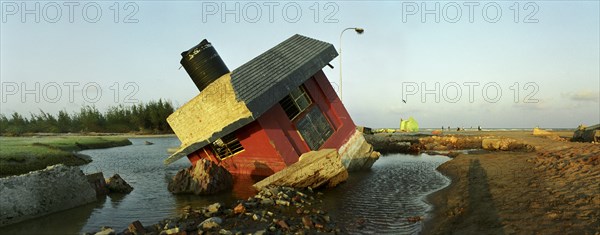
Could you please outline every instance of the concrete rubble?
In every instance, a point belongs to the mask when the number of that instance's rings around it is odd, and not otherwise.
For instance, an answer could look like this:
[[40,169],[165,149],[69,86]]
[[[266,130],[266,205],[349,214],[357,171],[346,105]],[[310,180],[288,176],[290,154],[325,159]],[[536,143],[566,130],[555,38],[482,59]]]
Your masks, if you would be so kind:
[[0,226],[16,223],[25,220],[34,218],[75,207],[96,201],[96,193],[81,170],[77,167],[71,167],[60,164],[58,165],[50,166],[43,170],[35,171],[21,175],[0,178],[0,187],[2,191],[0,195]]

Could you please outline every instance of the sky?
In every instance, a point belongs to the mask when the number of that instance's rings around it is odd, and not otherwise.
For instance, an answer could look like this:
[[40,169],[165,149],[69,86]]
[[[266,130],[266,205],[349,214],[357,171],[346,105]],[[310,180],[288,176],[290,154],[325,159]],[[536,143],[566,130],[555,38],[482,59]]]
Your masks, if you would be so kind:
[[[169,100],[179,107],[198,94],[198,90],[180,64],[181,53],[206,38],[212,43],[231,71],[294,34],[300,34],[330,43],[340,50],[340,33],[347,27],[364,27],[363,35],[347,29],[342,36],[343,102],[357,125],[376,127],[398,127],[401,118],[414,117],[422,127],[445,127],[529,128],[537,126],[545,128],[573,128],[581,124],[592,125],[600,122],[600,1],[488,1],[484,2],[408,1],[349,1],[333,2],[311,1],[266,2],[260,1],[148,1],[139,2],[91,1],[47,2],[43,1],[1,1],[2,20],[0,26],[0,113],[7,115],[16,112],[24,114],[64,110],[75,112],[84,105],[93,105],[104,111],[108,106],[127,105],[161,99]],[[326,66],[323,70],[339,94],[340,60],[340,55],[331,62],[335,69]]]

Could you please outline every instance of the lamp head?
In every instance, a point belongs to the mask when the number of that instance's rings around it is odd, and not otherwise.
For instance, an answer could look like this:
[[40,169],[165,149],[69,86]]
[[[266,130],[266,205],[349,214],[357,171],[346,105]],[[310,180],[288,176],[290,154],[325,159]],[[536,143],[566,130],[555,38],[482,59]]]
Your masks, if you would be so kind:
[[362,28],[357,28],[353,29],[359,34],[362,34],[364,31],[364,29]]

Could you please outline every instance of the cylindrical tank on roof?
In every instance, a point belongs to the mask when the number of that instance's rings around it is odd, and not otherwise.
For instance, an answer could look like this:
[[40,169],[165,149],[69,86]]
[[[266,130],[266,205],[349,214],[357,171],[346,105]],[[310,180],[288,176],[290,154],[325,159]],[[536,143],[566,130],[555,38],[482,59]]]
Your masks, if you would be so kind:
[[211,83],[223,75],[230,72],[229,70],[211,43],[204,39],[197,45],[188,50],[181,53],[182,57],[180,62],[195,84],[200,91],[207,87]]

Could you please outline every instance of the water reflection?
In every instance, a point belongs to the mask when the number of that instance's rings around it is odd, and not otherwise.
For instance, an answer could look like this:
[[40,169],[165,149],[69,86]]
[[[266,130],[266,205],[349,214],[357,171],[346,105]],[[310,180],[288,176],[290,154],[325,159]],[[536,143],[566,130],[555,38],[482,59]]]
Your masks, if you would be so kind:
[[104,196],[97,201],[97,202],[53,214],[11,225],[4,227],[0,227],[0,234],[35,234],[40,235],[69,234],[79,234],[82,229],[87,223],[93,211],[96,210],[101,209],[106,200]]

